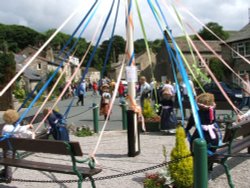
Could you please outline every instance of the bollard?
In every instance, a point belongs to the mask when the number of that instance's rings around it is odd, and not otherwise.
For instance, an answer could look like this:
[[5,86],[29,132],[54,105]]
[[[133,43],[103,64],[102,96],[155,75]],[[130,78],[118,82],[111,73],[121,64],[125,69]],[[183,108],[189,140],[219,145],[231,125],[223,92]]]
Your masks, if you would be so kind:
[[194,150],[194,188],[207,188],[208,186],[208,171],[207,152],[207,145],[205,140],[203,139],[198,138],[196,139],[195,139],[193,144]]
[[99,133],[99,122],[98,109],[99,109],[97,105],[98,104],[93,103],[92,107],[93,105],[93,123],[94,131],[95,133]]
[[122,109],[122,126],[123,130],[127,130],[127,106],[125,101],[122,101],[121,107]]

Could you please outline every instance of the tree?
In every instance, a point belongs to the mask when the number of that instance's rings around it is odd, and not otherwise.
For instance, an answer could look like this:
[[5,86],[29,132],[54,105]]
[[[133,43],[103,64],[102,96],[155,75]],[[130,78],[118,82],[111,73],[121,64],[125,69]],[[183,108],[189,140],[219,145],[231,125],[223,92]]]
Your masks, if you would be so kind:
[[15,60],[14,59],[14,55],[11,53],[7,53],[3,52],[5,53],[0,53],[0,85],[6,85],[11,79],[15,74],[16,66]]
[[29,45],[33,45],[37,44],[37,40],[43,38],[43,35],[40,33],[34,30],[27,27],[15,25],[8,25],[0,24],[0,41],[1,43],[5,41],[6,41],[8,45],[9,51],[15,52],[19,52],[22,48],[23,49]]
[[[213,22],[210,22],[205,25],[211,30],[218,36],[222,39],[225,40],[229,37],[229,33],[223,30],[223,27],[221,26],[217,23]],[[204,26],[199,32],[198,32],[201,37],[205,40],[218,40],[215,36],[208,31]],[[196,36],[193,38],[196,40],[198,40],[198,37]]]
[[225,76],[227,70],[220,60],[216,58],[211,58],[209,61],[209,67],[218,80],[220,81],[224,80]]

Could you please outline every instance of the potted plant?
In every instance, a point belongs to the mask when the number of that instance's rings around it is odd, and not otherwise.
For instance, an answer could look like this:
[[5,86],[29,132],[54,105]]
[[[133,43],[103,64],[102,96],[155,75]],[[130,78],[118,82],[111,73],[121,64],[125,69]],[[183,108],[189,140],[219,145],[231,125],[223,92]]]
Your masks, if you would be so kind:
[[[153,173],[146,173],[145,178],[143,182],[145,188],[170,188],[171,185],[173,181],[172,180],[170,176],[169,170],[167,166],[164,167],[158,171]],[[167,162],[167,153],[166,148],[167,147],[163,146],[163,150],[164,162]]]
[[[168,166],[171,178],[173,181],[174,187],[179,188],[189,188],[193,187],[193,161],[192,157],[187,157],[177,162],[171,163]],[[171,161],[176,160],[185,156],[189,155],[190,153],[189,147],[187,145],[186,140],[186,136],[185,131],[183,127],[179,126],[176,130],[176,141],[175,146],[171,152]]]
[[[151,132],[161,131],[160,130],[160,116],[156,114],[155,110],[154,112],[154,108],[151,104],[151,101],[149,99],[145,99],[144,102],[144,106],[143,111],[142,113],[145,121],[145,125],[146,131]],[[139,123],[141,124],[140,120]]]

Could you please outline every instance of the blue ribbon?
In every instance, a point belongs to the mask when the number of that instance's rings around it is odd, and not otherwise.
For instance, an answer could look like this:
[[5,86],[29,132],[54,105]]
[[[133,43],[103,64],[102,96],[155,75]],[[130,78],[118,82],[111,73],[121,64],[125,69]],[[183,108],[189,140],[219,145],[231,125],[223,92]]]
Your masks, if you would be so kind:
[[[90,58],[87,63],[86,69],[85,69],[79,84],[77,88],[78,91],[80,86],[80,85],[83,80],[84,80],[89,68],[91,65],[97,50],[103,34],[104,32],[110,17],[113,9],[115,0],[113,0],[113,1],[108,14],[106,18],[105,22],[103,26],[100,34],[97,41],[93,51],[91,54]],[[68,113],[67,111],[71,111],[70,110],[73,104],[74,98],[73,98],[71,102],[71,105],[68,106],[68,108],[65,113],[64,115],[65,117],[66,112]]]
[[[59,71],[62,66],[64,65],[64,61],[68,58],[71,52],[74,48],[79,40],[81,36],[79,35],[78,39],[65,56],[64,58],[60,64],[51,76],[43,86],[39,92],[33,100],[29,106],[21,116],[17,122],[16,121],[15,126],[21,123],[21,122],[24,118],[29,112],[35,103],[46,89]],[[92,6],[88,12],[84,17],[78,26],[74,31],[70,38],[66,43],[61,51],[58,56],[59,57],[65,49],[70,43],[74,37],[74,36],[77,32],[88,16],[92,10],[95,6],[98,1],[98,0],[92,5]],[[15,129],[11,132],[13,133]],[[84,30],[86,27],[85,25]],[[88,21],[87,25],[89,23]]]
[[[178,66],[177,66],[182,76],[182,78],[187,88],[187,91],[191,105],[192,110],[197,129],[199,134],[200,138],[204,138],[203,131],[201,127],[201,125],[198,112],[198,107],[193,95],[191,86],[190,85],[187,73],[186,72],[182,59],[179,52],[175,41],[173,36],[172,35],[170,31],[169,33],[171,34],[169,35],[173,43],[174,47],[177,57],[178,62],[179,62]],[[155,18],[162,33],[164,34],[164,32],[161,26],[158,18],[154,10],[151,0],[147,0],[151,10]],[[167,46],[168,42],[165,35],[164,36],[164,41],[166,44]],[[164,16],[164,15],[162,11],[161,12],[163,18]],[[160,7],[158,3],[157,4],[157,5],[160,10]],[[165,24],[168,26],[168,25],[166,22]],[[166,19],[163,20],[166,21]]]
[[118,16],[119,8],[120,4],[120,0],[118,0],[117,8],[115,16],[115,18],[113,26],[111,35],[110,40],[108,45],[108,49],[106,55],[103,68],[102,69],[101,75],[101,79],[103,78],[104,72],[106,68],[107,63],[110,55],[111,49],[113,43],[114,37],[113,38],[115,30]]

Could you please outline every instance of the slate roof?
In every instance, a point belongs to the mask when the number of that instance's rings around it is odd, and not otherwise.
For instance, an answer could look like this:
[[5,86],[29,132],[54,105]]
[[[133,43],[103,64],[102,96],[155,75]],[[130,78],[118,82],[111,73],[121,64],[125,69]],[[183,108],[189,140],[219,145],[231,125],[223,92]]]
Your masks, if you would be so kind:
[[[41,76],[40,76],[34,71],[28,67],[24,70],[23,74],[24,76],[24,77],[28,78],[30,80],[35,81],[39,81],[41,80]],[[18,72],[22,69],[23,65],[22,64],[25,59],[22,55],[19,55],[15,54],[16,66],[16,72]]]
[[230,43],[243,40],[250,39],[250,23],[247,24],[247,25],[242,28],[242,29],[231,36],[231,37],[225,42]]
[[[190,51],[189,46],[186,40],[178,40],[176,41],[179,47],[183,53],[188,52],[186,53],[190,53]],[[200,53],[204,53],[209,52],[207,53],[212,53],[201,41],[195,40],[197,41],[193,41],[195,45]],[[213,49],[217,52],[221,52],[221,48],[220,43],[219,41],[206,41],[211,48],[212,46],[212,50]],[[171,46],[174,50],[173,45],[173,44],[171,44]]]

